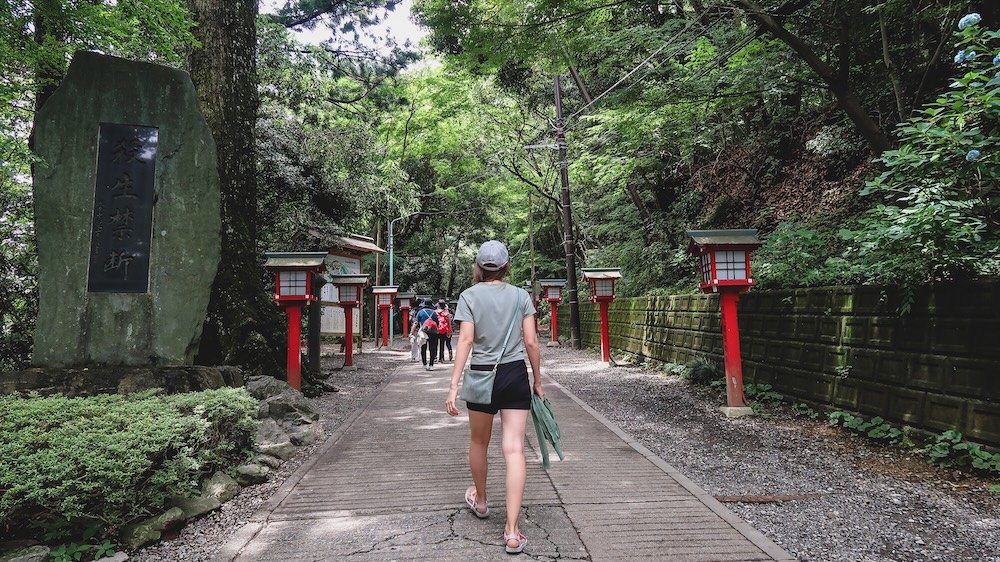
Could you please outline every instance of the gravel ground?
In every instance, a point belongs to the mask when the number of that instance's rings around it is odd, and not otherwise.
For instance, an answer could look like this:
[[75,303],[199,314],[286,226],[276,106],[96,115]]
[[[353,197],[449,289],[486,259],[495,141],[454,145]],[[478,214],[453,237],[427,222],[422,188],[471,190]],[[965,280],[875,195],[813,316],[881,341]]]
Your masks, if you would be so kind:
[[[237,496],[219,509],[182,528],[177,536],[152,545],[133,554],[129,560],[144,562],[182,561],[187,562],[207,562],[227,542],[234,532],[244,525],[256,511],[312,453],[323,444],[321,439],[316,444],[303,448],[291,459],[274,472],[267,483],[242,489]],[[334,431],[342,422],[367,403],[388,379],[402,354],[366,353],[355,357],[356,371],[334,371],[328,379],[340,392],[326,393],[312,400],[321,413],[321,422],[327,436]],[[329,356],[334,347],[325,346],[322,364],[325,372],[343,365],[343,356]]]
[[[934,468],[900,450],[871,444],[822,422],[794,416],[786,407],[770,407],[773,417],[725,419],[715,409],[724,402],[723,393],[688,385],[684,378],[665,376],[643,368],[605,368],[593,352],[546,348],[543,352],[544,371],[714,496],[813,495],[817,497],[776,503],[726,503],[727,507],[802,561],[861,562],[926,560],[1000,562],[1000,494],[988,492],[988,481]],[[571,447],[572,436],[566,435],[567,447]]]

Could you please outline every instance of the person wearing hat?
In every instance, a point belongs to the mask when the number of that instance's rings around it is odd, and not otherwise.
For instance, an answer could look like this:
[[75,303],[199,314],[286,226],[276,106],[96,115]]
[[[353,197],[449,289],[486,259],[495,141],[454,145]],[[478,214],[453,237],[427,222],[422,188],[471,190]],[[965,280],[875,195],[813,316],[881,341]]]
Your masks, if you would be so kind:
[[[414,336],[424,327],[429,326],[434,329],[425,330],[428,339],[421,346],[420,352],[422,364],[426,370],[433,370],[435,359],[438,353],[437,314],[431,299],[427,298],[422,301],[420,307],[415,316],[411,329],[410,335]],[[428,351],[430,351],[429,360],[428,357]]]
[[[461,293],[453,319],[462,323],[446,406],[449,415],[456,416],[460,413],[457,406],[459,383],[467,360],[471,357],[471,369],[481,371],[496,370],[490,405],[467,402],[470,430],[469,462],[473,485],[466,490],[465,500],[477,518],[489,517],[486,485],[488,468],[487,454],[495,414],[500,413],[502,429],[502,447],[506,469],[506,522],[504,532],[505,549],[507,553],[521,553],[528,541],[518,526],[526,479],[524,448],[525,431],[530,411],[532,393],[544,398],[541,382],[539,342],[534,320],[535,309],[527,292],[503,281],[510,269],[508,249],[499,241],[491,240],[480,246],[474,266],[474,285]],[[534,379],[530,385],[525,359],[530,363]]]

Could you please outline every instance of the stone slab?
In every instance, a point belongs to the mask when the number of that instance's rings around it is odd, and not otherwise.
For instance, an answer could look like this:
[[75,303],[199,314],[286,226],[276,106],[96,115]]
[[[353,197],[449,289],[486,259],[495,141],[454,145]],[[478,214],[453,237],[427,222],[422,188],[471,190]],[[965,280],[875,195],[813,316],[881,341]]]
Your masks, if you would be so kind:
[[[219,185],[214,143],[200,110],[191,78],[183,71],[153,64],[133,62],[89,52],[77,52],[66,77],[37,115],[36,149],[40,159],[34,185],[35,215],[39,260],[39,312],[34,343],[33,364],[46,367],[67,367],[93,365],[190,365],[197,348],[220,255]],[[88,270],[92,266],[91,239],[95,216],[110,220],[115,209],[95,213],[95,194],[98,189],[113,189],[112,185],[98,185],[97,170],[100,126],[109,123],[156,127],[158,134],[153,185],[152,235],[148,245],[150,266],[147,292],[132,293],[88,292]]]

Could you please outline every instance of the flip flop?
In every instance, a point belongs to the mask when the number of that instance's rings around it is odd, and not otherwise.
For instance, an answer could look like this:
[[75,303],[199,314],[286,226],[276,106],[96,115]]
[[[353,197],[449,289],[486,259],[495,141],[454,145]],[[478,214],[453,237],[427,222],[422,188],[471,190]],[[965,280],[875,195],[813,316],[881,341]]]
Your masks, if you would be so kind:
[[[508,534],[504,532],[505,548],[506,553],[511,554],[518,554],[523,551],[527,542],[526,536],[519,532]],[[511,540],[517,543],[515,547],[510,546]]]
[[489,506],[487,505],[484,512],[481,512],[476,509],[475,496],[476,490],[475,486],[470,486],[466,491],[465,496],[465,500],[476,517],[481,519],[485,519],[489,517]]

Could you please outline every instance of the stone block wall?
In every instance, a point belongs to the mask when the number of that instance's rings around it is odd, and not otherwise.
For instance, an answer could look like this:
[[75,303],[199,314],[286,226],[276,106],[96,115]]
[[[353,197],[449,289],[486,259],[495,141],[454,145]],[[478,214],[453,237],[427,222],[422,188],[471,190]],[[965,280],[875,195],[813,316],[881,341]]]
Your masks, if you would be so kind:
[[[901,295],[897,290],[874,287],[833,287],[751,292],[740,297],[739,318],[745,381],[770,384],[788,398],[862,413],[936,433],[958,428],[968,439],[1000,448],[1000,281],[924,286],[913,293],[910,313],[898,315]],[[610,336],[612,348],[660,361],[682,363],[701,355],[722,363],[722,347],[718,297],[711,295],[680,295],[676,296],[619,299],[610,306]],[[581,303],[582,343],[592,347],[599,347],[599,318],[597,305]],[[568,331],[568,306],[560,306],[560,326],[563,337]]]

